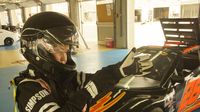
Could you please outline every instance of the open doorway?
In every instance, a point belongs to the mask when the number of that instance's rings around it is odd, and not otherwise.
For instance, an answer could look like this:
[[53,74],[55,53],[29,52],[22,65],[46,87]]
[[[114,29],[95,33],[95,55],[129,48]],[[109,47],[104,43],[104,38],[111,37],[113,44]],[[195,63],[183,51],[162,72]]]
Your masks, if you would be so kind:
[[79,2],[79,9],[80,21],[81,31],[84,38],[90,49],[91,45],[92,44],[97,46],[98,42],[97,33],[97,29],[96,20],[97,22],[96,15],[96,1],[81,1],[83,2]]

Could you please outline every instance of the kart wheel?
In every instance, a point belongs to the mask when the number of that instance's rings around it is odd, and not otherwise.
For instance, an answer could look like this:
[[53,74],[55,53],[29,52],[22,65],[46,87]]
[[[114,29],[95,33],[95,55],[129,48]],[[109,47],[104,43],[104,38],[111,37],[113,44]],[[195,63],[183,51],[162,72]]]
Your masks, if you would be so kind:
[[153,108],[150,112],[165,112],[159,107],[155,107],[157,108]]
[[9,46],[11,46],[13,44],[14,40],[12,38],[8,37],[4,40],[4,45]]

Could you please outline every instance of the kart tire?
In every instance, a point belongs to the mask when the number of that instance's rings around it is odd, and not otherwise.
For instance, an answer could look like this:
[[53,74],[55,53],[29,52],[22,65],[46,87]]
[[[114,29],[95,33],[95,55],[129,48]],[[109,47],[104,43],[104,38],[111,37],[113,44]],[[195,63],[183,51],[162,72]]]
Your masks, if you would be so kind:
[[11,46],[14,42],[14,40],[12,38],[8,37],[4,40],[4,45],[9,46]]
[[161,107],[155,107],[157,108],[153,108],[153,109],[149,111],[152,112],[164,112],[163,109],[159,108]]

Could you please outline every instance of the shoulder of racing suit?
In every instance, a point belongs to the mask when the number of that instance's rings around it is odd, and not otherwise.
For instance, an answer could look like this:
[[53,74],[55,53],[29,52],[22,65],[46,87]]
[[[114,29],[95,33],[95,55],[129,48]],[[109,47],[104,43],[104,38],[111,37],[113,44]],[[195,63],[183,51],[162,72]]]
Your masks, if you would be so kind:
[[60,108],[60,107],[56,102],[55,98],[52,95],[50,91],[45,88],[41,86],[42,85],[35,80],[31,79],[23,79],[18,85],[16,95],[16,102],[17,100],[19,110],[25,112],[41,112],[49,110],[50,111],[54,111]]

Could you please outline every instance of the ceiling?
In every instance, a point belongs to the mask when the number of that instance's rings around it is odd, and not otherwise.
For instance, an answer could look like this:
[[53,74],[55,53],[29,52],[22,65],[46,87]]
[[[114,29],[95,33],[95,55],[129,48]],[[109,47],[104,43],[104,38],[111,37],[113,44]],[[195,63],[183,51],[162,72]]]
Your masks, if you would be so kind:
[[45,4],[50,4],[64,2],[69,1],[67,0],[0,0],[0,11],[4,11],[9,9],[13,10],[11,9],[15,9],[23,7],[29,7]]
[[[9,9],[13,10],[11,9],[17,9],[23,7],[29,7],[45,4],[49,4],[58,3],[70,1],[71,0],[0,0],[0,11],[4,11]],[[78,2],[91,1],[113,1],[111,0],[77,0]]]

